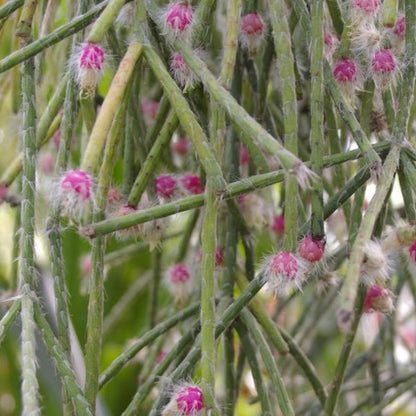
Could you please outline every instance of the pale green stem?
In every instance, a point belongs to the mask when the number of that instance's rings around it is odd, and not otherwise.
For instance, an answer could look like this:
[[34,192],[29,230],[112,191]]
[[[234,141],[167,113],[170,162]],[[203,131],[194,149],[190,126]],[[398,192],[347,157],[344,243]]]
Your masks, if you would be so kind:
[[104,0],[103,2],[91,8],[88,12],[73,19],[72,21],[61,26],[46,36],[33,42],[27,46],[23,47],[7,56],[7,57],[0,61],[0,73],[3,72],[43,51],[45,49],[61,41],[88,26],[107,4],[109,0]]
[[104,145],[113,119],[125,93],[126,89],[134,70],[137,61],[141,55],[142,51],[142,46],[136,42],[132,42],[123,58],[113,79],[110,87],[97,118],[81,163],[81,168],[90,172],[94,173],[97,168]]
[[147,187],[162,153],[165,149],[178,125],[179,120],[175,112],[172,110],[164,123],[162,128],[146,158],[132,187],[130,193],[128,200],[128,205],[135,207],[138,203],[143,193]]
[[215,183],[215,179],[208,175],[205,197],[206,201],[205,214],[202,225],[202,250],[201,269],[202,273],[201,280],[201,348],[202,352],[201,367],[201,384],[204,400],[204,407],[214,416],[219,416],[219,410],[216,405],[215,398],[215,373],[216,349],[214,328],[215,324],[215,295],[214,288],[216,237],[216,231],[218,208],[219,202],[216,196],[218,189]]
[[102,42],[106,33],[112,25],[115,19],[126,1],[127,0],[109,0],[109,1],[105,8],[101,14],[92,27],[87,39],[88,42],[97,43]]
[[[101,237],[92,243],[91,258],[91,272],[89,286],[89,297],[87,323],[87,339],[85,360],[86,362],[86,376],[85,389],[86,397],[90,404],[91,409],[94,411],[99,387],[99,373],[103,332],[104,296],[104,260],[105,238]],[[128,97],[127,92],[114,118],[107,140],[102,164],[99,172],[97,189],[95,219],[102,219],[104,215],[115,156],[121,128],[124,119]],[[141,49],[140,45],[137,44],[136,55],[136,59],[133,57],[129,65],[133,66],[137,59]]]
[[[226,31],[224,41],[224,47],[221,67],[220,82],[227,90],[230,90],[235,66],[238,43],[238,37],[240,25],[241,4],[241,0],[229,0],[227,6]],[[224,149],[224,139],[226,128],[225,114],[224,109],[211,99],[211,114],[210,137],[211,142],[218,161],[222,161]]]
[[272,407],[271,407],[268,393],[267,388],[264,384],[261,369],[258,362],[256,354],[256,350],[250,338],[247,330],[245,326],[238,320],[235,324],[235,329],[237,330],[239,337],[241,341],[241,345],[247,358],[247,359],[255,385],[257,393],[258,398],[260,402],[261,407],[263,416],[268,416],[275,415],[277,411],[272,411]]
[[[200,207],[204,205],[204,194],[192,196],[134,213],[118,218],[105,220],[101,222],[88,225],[82,231],[84,235],[93,238],[99,235],[103,235],[135,225],[181,212]],[[226,199],[280,182],[284,180],[284,171],[275,171],[269,173],[252,176],[249,178],[229,184],[226,191],[222,196]],[[352,151],[330,156],[324,158],[324,168],[338,163],[342,163],[348,160],[355,159],[360,156],[360,151]],[[343,187],[329,202],[325,207],[324,212],[325,219],[346,200],[344,196],[344,189]],[[362,172],[357,175],[355,180],[346,184],[345,187],[349,189],[347,198],[364,182],[368,179],[369,174]],[[383,149],[389,148],[389,143],[381,143],[376,148]]]
[[21,308],[21,300],[20,298],[15,300],[10,308],[2,317],[0,321],[0,346],[5,336],[7,331],[13,323],[17,316]]
[[[42,115],[39,119],[36,132],[36,147],[38,151],[50,136],[48,131],[52,124],[56,115],[64,100],[69,76],[65,75],[64,76],[58,85],[54,93]],[[0,182],[6,186],[10,186],[19,174],[22,168],[23,155],[21,152],[9,165],[1,177]]]
[[[286,149],[296,156],[298,155],[298,142],[297,131],[298,127],[297,116],[296,82],[294,68],[294,61],[292,50],[290,30],[286,16],[287,10],[283,2],[279,0],[268,0],[270,19],[272,24],[276,58],[279,63],[277,67],[281,85],[281,90],[283,109],[284,144]],[[285,221],[284,250],[289,251],[295,250],[297,243],[298,215],[298,182],[296,177],[288,176],[285,182]],[[315,45],[311,45],[313,50]]]
[[295,414],[291,404],[282,378],[277,367],[276,362],[268,345],[250,312],[245,309],[241,310],[241,319],[248,328],[249,332],[258,348],[263,361],[271,378],[277,396],[280,409],[284,416],[294,416]]
[[25,284],[22,289],[21,311],[22,329],[21,335],[22,351],[22,360],[21,364],[22,368],[22,399],[23,405],[22,416],[36,416],[41,414],[41,409],[39,401],[39,386],[36,374],[37,362],[36,353],[35,330],[36,326],[33,315],[33,301],[29,294],[30,290],[29,285]]
[[161,376],[165,373],[169,366],[173,361],[180,362],[184,359],[186,354],[196,338],[200,329],[200,325],[198,321],[192,328],[192,329],[185,334],[176,345],[154,369],[152,373],[147,377],[146,381],[142,384],[126,409],[122,414],[122,416],[138,415],[139,413],[141,404],[149,394],[151,390]]
[[350,105],[346,101],[339,90],[327,60],[324,63],[324,72],[325,82],[336,107],[341,117],[348,127],[353,137],[364,156],[371,169],[374,169],[377,175],[381,167],[381,161],[379,157],[372,147],[365,133],[358,122]]
[[17,9],[23,5],[24,1],[25,0],[10,0],[0,8],[0,20],[6,18],[10,15]]
[[370,203],[357,234],[353,245],[341,294],[348,299],[348,292],[353,291],[357,292],[354,308],[354,314],[351,325],[351,328],[347,335],[346,341],[340,355],[335,374],[324,410],[325,415],[332,415],[335,409],[347,364],[358,325],[363,301],[365,293],[360,287],[359,280],[359,274],[361,265],[364,258],[364,249],[372,234],[376,220],[391,186],[396,171],[400,153],[400,147],[393,145],[383,165],[383,171],[378,183],[377,189]]
[[[267,334],[271,341],[273,345],[278,351],[282,355],[286,354],[289,350],[288,346],[284,340],[282,336],[278,330],[276,330],[275,324],[267,314],[264,308],[259,299],[254,298],[249,305],[249,307],[256,319],[263,328]],[[246,278],[240,270],[236,274],[237,283],[241,291],[247,287],[248,283]]]
[[[25,0],[21,11],[18,25],[16,31],[16,35],[22,39],[28,39],[31,37],[33,16],[34,16],[38,2],[38,0]],[[24,46],[26,45],[21,45]]]
[[324,103],[323,66],[322,64],[324,44],[322,23],[323,17],[323,0],[316,0],[312,5],[311,18],[312,22],[311,43],[311,132],[310,140],[311,146],[311,166],[314,173],[318,176],[313,182],[311,225],[312,237],[321,241],[324,236],[323,211],[323,190],[322,173],[324,141],[324,113],[323,115]]
[[178,312],[174,315],[156,326],[144,334],[132,345],[125,351],[115,359],[101,375],[99,384],[101,388],[117,375],[122,368],[143,348],[147,345],[153,342],[156,338],[165,333],[180,322],[182,322],[194,315],[200,310],[200,303],[188,307]]
[[79,385],[76,376],[73,371],[72,366],[58,341],[55,337],[52,330],[49,325],[42,312],[39,305],[35,302],[34,305],[34,313],[35,321],[50,355],[54,360],[57,370],[64,385],[65,385],[73,403],[78,416],[92,416],[93,414],[90,409],[89,405],[85,398]]
[[336,31],[339,36],[342,34],[344,27],[344,23],[342,18],[341,11],[338,1],[339,0],[326,0],[326,1],[333,25]]
[[382,18],[382,22],[383,26],[391,28],[395,25],[397,16],[398,8],[398,0],[385,0],[383,5]]

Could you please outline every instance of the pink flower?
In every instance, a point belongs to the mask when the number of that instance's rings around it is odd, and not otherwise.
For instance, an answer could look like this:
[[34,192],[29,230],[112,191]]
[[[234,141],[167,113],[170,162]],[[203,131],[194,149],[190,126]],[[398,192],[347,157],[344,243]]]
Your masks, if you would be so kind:
[[354,0],[353,3],[352,7],[363,11],[370,14],[375,15],[379,6],[379,1],[377,0]]
[[82,69],[86,69],[98,71],[102,71],[104,65],[105,59],[105,55],[102,49],[97,45],[93,43],[87,43],[83,47],[79,56],[79,67]]
[[168,6],[164,15],[164,22],[165,30],[169,40],[169,36],[174,37],[181,36],[190,31],[193,20],[193,12],[191,6],[185,1],[172,2],[169,6]]
[[396,68],[396,62],[395,58],[390,49],[383,49],[376,52],[373,58],[371,63],[373,71],[377,73],[386,72],[393,72]]
[[157,177],[155,181],[155,189],[157,194],[164,198],[169,198],[173,195],[177,185],[177,182],[172,176],[168,175],[162,175],[158,177]]
[[197,79],[192,71],[183,59],[182,55],[178,53],[174,53],[170,65],[172,74],[176,82],[182,87],[186,90],[188,88],[192,88],[196,82]]
[[301,257],[309,262],[318,262],[323,257],[324,251],[324,246],[323,241],[313,239],[312,236],[306,236],[300,241],[298,248],[299,253]]
[[173,142],[172,146],[172,150],[176,153],[180,155],[185,155],[188,153],[189,149],[189,142],[188,138],[184,137],[182,138],[180,138]]
[[298,258],[295,254],[288,252],[280,252],[272,257],[267,263],[264,271],[266,279],[272,290],[274,290],[277,295],[286,295],[292,287],[295,289],[300,288],[305,278],[306,264],[303,259]]
[[242,145],[240,149],[240,165],[246,165],[248,164],[250,160],[250,156],[248,150],[245,146]]
[[88,175],[85,171],[81,170],[71,170],[65,174],[60,183],[60,188],[61,194],[65,194],[74,198],[81,202],[83,202],[90,198],[92,193],[93,181],[90,175]]
[[169,269],[169,277],[172,283],[185,283],[185,282],[189,281],[190,277],[191,277],[187,267],[183,264],[178,263],[173,266]]
[[264,23],[262,18],[259,14],[255,13],[249,13],[241,18],[241,32],[246,35],[254,35],[261,36],[263,33],[264,27]]
[[247,49],[251,57],[254,56],[259,48],[264,37],[264,23],[262,17],[258,14],[254,13],[250,13],[242,17],[241,21],[240,32],[240,40],[243,48]]
[[383,313],[388,313],[392,312],[393,308],[393,304],[391,292],[387,289],[380,286],[376,285],[369,287],[364,302],[363,312],[370,312],[375,311]]
[[0,202],[1,204],[4,200],[8,192],[8,188],[5,186],[1,184],[0,185]]
[[396,36],[403,37],[405,36],[406,26],[406,20],[405,16],[403,16],[398,19],[397,20],[393,29],[393,32]]
[[184,388],[178,392],[175,398],[178,409],[182,411],[184,415],[194,415],[203,409],[203,400],[202,391],[200,388],[193,386],[189,386]]
[[184,188],[190,193],[195,195],[199,194],[204,193],[205,190],[203,185],[202,185],[200,181],[200,177],[197,175],[189,174],[185,174],[180,180],[181,183]]
[[357,78],[357,68],[355,63],[351,60],[343,60],[339,62],[338,62],[335,67],[333,73],[334,76],[337,81],[342,82],[355,82]]
[[284,224],[285,226],[284,216],[275,216],[272,223],[271,228],[277,235],[281,235],[284,234]]
[[416,263],[416,241],[414,241],[410,247],[409,246],[409,250],[408,248],[410,258]]

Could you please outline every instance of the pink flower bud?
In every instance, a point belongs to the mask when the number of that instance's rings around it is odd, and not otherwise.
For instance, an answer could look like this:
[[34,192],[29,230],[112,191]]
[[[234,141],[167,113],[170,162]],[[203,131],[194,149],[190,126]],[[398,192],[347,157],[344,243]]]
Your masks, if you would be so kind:
[[159,101],[147,99],[144,99],[141,103],[141,109],[144,116],[147,120],[154,120],[156,116],[159,106]]
[[181,87],[185,89],[192,88],[196,82],[196,78],[193,72],[185,62],[182,57],[182,55],[178,53],[174,53],[170,63],[171,71],[175,80]]
[[180,138],[173,142],[172,146],[172,150],[176,153],[180,155],[185,155],[188,153],[189,149],[189,142],[188,138],[184,137],[185,138]]
[[203,401],[202,390],[199,388],[194,386],[190,386],[184,388],[178,392],[175,398],[177,404],[177,408],[181,410],[183,415],[194,415],[203,409]]
[[60,184],[60,188],[61,194],[66,194],[70,195],[75,198],[81,202],[83,202],[90,198],[92,192],[93,182],[92,178],[85,172],[81,170],[71,170],[62,178]]
[[177,36],[189,31],[193,21],[193,12],[191,6],[185,1],[172,2],[169,6],[168,6],[164,16],[164,24],[168,35]]
[[172,176],[168,175],[162,175],[158,177],[157,177],[155,181],[155,187],[156,193],[160,196],[164,198],[169,198],[173,195],[177,185],[177,182]]
[[377,73],[386,72],[391,72],[395,70],[396,66],[396,62],[395,58],[390,49],[383,49],[376,52],[373,58],[371,63],[373,71]]
[[354,8],[359,9],[362,11],[372,15],[375,15],[378,9],[379,5],[379,1],[377,0],[354,0],[352,6]]
[[298,262],[296,258],[292,253],[288,252],[281,252],[274,256],[271,261],[270,266],[270,271],[273,273],[278,275],[287,280],[293,280],[296,278],[298,271]]
[[271,228],[277,235],[281,235],[284,234],[284,224],[285,226],[284,216],[275,216],[272,223]]
[[78,56],[78,77],[83,97],[93,96],[98,79],[104,68],[105,58],[104,51],[97,45],[93,43],[85,43],[83,46]]
[[324,246],[323,241],[313,239],[312,236],[306,236],[300,241],[298,248],[299,253],[301,257],[310,262],[318,262],[323,257],[324,251]]
[[324,34],[324,43],[327,48],[332,51],[333,51],[334,48],[336,44],[336,37],[329,31],[325,31]]
[[368,312],[375,311],[384,313],[388,313],[392,312],[393,308],[393,303],[391,293],[388,289],[378,286],[374,285],[374,286],[369,287],[364,302],[363,312]]
[[[220,247],[216,247],[215,254],[215,267],[221,267],[224,263],[223,253],[223,249]],[[199,252],[198,257],[198,263],[200,263],[202,259],[202,248]]]
[[254,35],[261,36],[263,33],[264,27],[264,23],[262,18],[259,14],[255,13],[249,13],[241,18],[241,32],[246,35]]
[[250,156],[248,150],[245,146],[242,145],[240,149],[240,164],[241,166],[246,165],[248,165],[250,160]]
[[199,194],[204,193],[205,190],[203,185],[201,185],[200,181],[200,177],[197,175],[187,174],[181,178],[180,181],[183,187],[190,193],[195,195]]
[[191,277],[187,267],[183,264],[176,264],[169,269],[169,277],[172,283],[184,283],[188,281],[189,281],[190,277]]
[[82,69],[86,69],[98,71],[102,71],[104,65],[105,59],[105,55],[102,49],[97,45],[93,43],[87,43],[83,47],[79,56],[79,67]]
[[259,14],[253,13],[249,13],[241,18],[240,34],[240,38],[242,46],[248,50],[250,56],[254,56],[256,53],[263,39],[264,35],[264,23],[262,18]]
[[409,255],[412,260],[416,263],[416,242],[415,240],[409,248]]
[[396,36],[403,37],[405,36],[406,26],[406,20],[405,16],[403,16],[398,19],[397,20],[393,29],[393,32]]
[[334,76],[337,81],[342,82],[355,82],[357,78],[357,68],[355,63],[351,60],[343,60],[339,62],[338,62],[335,67],[333,73]]

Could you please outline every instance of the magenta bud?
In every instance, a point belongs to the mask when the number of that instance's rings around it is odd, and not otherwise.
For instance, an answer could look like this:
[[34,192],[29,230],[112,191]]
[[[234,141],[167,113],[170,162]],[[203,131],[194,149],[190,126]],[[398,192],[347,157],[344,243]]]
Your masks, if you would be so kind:
[[93,182],[92,178],[85,172],[81,170],[72,170],[67,172],[65,176],[61,179],[60,185],[61,191],[65,192],[69,191],[73,193],[78,196],[81,201],[84,201],[90,198],[92,192]]
[[186,2],[182,1],[171,3],[168,7],[165,16],[165,24],[169,29],[182,32],[187,30],[191,26],[193,19],[193,14],[191,6]]
[[178,263],[171,267],[169,271],[169,277],[172,283],[183,283],[189,281],[191,277],[187,267],[183,264]]
[[388,289],[375,285],[368,288],[366,298],[365,296],[363,311],[366,312],[375,311],[385,313],[390,313],[393,309],[393,305],[391,293]]
[[184,415],[193,415],[197,412],[201,411],[203,408],[203,400],[202,391],[200,388],[193,386],[189,386],[184,388],[178,392],[175,398],[177,405],[178,409],[182,411]]
[[79,58],[79,67],[82,69],[87,69],[91,70],[102,71],[104,65],[105,59],[105,55],[102,49],[97,45],[93,43],[86,43],[81,52]]
[[264,23],[262,18],[259,14],[255,13],[249,13],[241,18],[241,32],[246,35],[254,35],[261,36],[263,35],[264,27]]
[[155,189],[158,195],[159,195],[164,198],[169,198],[173,195],[177,185],[177,182],[172,176],[168,175],[162,175],[158,177],[157,177],[155,181]]
[[295,280],[298,270],[298,262],[296,258],[292,253],[288,252],[281,252],[274,256],[271,261],[270,266],[270,272],[280,275],[284,277],[288,280]]
[[396,62],[395,58],[390,49],[383,49],[376,52],[373,58],[371,63],[373,71],[377,73],[386,72],[391,72],[395,70],[396,66]]
[[333,74],[336,80],[340,82],[355,82],[357,78],[357,68],[355,63],[351,60],[344,60],[337,63],[334,69]]
[[310,262],[318,262],[323,257],[324,251],[324,245],[322,240],[313,239],[312,236],[305,236],[301,241],[298,247],[299,255],[306,260]]
[[203,185],[200,182],[200,177],[197,175],[189,174],[185,174],[180,180],[180,181],[182,185],[189,193],[194,194],[199,194],[204,193],[205,190]]

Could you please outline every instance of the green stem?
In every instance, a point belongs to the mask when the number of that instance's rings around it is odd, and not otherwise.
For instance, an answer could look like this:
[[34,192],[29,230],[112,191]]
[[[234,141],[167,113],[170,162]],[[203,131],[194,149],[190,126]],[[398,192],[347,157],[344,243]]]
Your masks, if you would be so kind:
[[322,23],[323,17],[323,0],[317,0],[312,4],[311,18],[312,22],[311,43],[311,134],[310,138],[311,148],[311,163],[312,171],[316,174],[318,179],[313,180],[311,225],[312,239],[322,240],[324,236],[323,201],[323,183],[321,179],[322,175],[324,140],[324,118],[323,114],[324,102],[323,73],[323,52],[324,44]]
[[216,405],[215,398],[215,354],[216,350],[214,329],[215,321],[215,293],[214,288],[216,237],[216,232],[218,208],[219,202],[216,196],[218,189],[215,183],[215,178],[208,176],[205,197],[206,201],[205,214],[202,225],[202,251],[201,268],[202,272],[201,283],[201,347],[202,351],[201,370],[201,384],[204,400],[204,407],[215,416],[219,416],[219,410]]
[[19,312],[21,308],[21,300],[20,298],[15,300],[10,308],[2,317],[0,321],[0,346],[5,336],[7,331],[13,323]]
[[109,0],[105,8],[101,14],[92,27],[87,39],[88,42],[97,43],[102,42],[106,33],[113,24],[114,21],[126,1],[127,0]]
[[[284,145],[286,149],[296,156],[298,155],[298,138],[297,132],[298,128],[296,88],[296,84],[294,68],[294,58],[292,52],[291,38],[289,25],[286,17],[287,11],[283,1],[277,0],[268,0],[269,9],[272,26],[276,57],[279,63],[278,68],[278,72],[281,84],[281,92],[283,107]],[[298,181],[296,177],[292,176],[287,176],[285,183],[285,220],[284,243],[284,250],[289,251],[295,250],[297,245],[298,215]]]
[[333,26],[340,37],[343,32],[344,27],[344,23],[343,21],[340,7],[338,3],[338,0],[326,0],[326,1],[330,15],[332,20]]
[[383,26],[390,28],[394,26],[396,22],[398,9],[398,0],[385,0],[383,5],[382,18],[382,22]]
[[141,336],[137,342],[132,345],[114,360],[102,374],[101,373],[99,384],[100,388],[101,388],[117,375],[122,368],[143,348],[151,343],[161,335],[165,333],[180,322],[183,322],[187,319],[195,315],[200,309],[200,304],[198,303],[190,306],[178,312],[174,315],[156,326]]
[[270,376],[277,395],[280,409],[284,416],[294,416],[294,412],[287,393],[284,382],[277,368],[275,360],[269,347],[261,332],[257,326],[253,317],[248,310],[243,309],[241,312],[241,318],[248,330],[258,348],[264,363]]
[[0,20],[8,17],[9,16],[16,10],[23,5],[24,1],[25,0],[12,0],[5,3],[0,9]]
[[[32,29],[32,23],[38,2],[38,0],[25,0],[21,11],[18,25],[16,31],[16,36],[22,38],[20,39],[26,40],[31,37]],[[21,45],[24,46],[26,45]]]
[[22,360],[21,364],[22,368],[22,388],[21,388],[23,407],[22,415],[40,415],[39,392],[39,385],[36,374],[37,363],[36,354],[35,329],[36,325],[34,321],[33,301],[30,295],[30,289],[28,284],[25,284],[22,288],[21,312],[22,328],[21,336],[22,350]]
[[382,207],[383,203],[392,183],[396,171],[400,153],[399,146],[393,146],[390,151],[383,166],[383,172],[381,176],[375,193],[370,203],[354,242],[351,253],[345,278],[345,282],[342,291],[344,293],[355,289],[357,294],[355,299],[354,308],[354,315],[352,319],[351,328],[348,333],[339,358],[335,374],[324,410],[326,415],[332,415],[335,409],[343,379],[358,325],[360,317],[365,294],[365,289],[359,285],[359,272],[364,256],[364,249],[365,245],[370,238],[378,215]]
[[82,160],[81,168],[94,173],[100,160],[101,153],[105,143],[112,121],[125,93],[128,84],[132,76],[136,63],[140,57],[142,52],[142,46],[136,42],[132,42],[129,46],[126,53],[121,62],[115,75],[100,111],[98,115]]
[[165,149],[178,125],[179,121],[175,112],[171,110],[151,149],[148,154],[131,189],[128,201],[129,206],[136,206],[140,200],[143,193],[147,187],[162,153]]
[[[47,133],[54,121],[55,117],[64,101],[68,80],[68,76],[65,75],[57,87],[54,94],[48,103],[48,104],[38,122],[36,132],[36,149],[39,150],[51,136]],[[10,164],[1,177],[0,182],[6,186],[10,186],[19,174],[22,168],[23,155],[21,152]]]
[[108,0],[104,0],[103,2],[93,7],[86,13],[77,17],[70,22],[61,26],[43,38],[39,39],[9,55],[9,56],[0,61],[0,73],[5,71],[34,56],[49,47],[61,41],[88,26],[94,19],[101,12],[108,2]]
[[379,157],[372,147],[370,142],[357,120],[351,107],[346,101],[339,90],[327,60],[324,63],[324,74],[326,85],[337,109],[338,109],[340,115],[348,127],[353,137],[364,156],[371,169],[374,169],[376,173],[381,169],[381,161]]
[[94,416],[90,408],[77,381],[76,375],[74,373],[72,366],[58,341],[55,337],[38,304],[34,301],[34,315],[37,326],[41,334],[49,353],[54,360],[57,369],[63,384],[65,385],[73,403],[73,404],[78,416]]
[[[259,323],[267,334],[274,347],[277,349],[280,354],[285,355],[289,350],[288,346],[284,340],[282,336],[278,330],[276,330],[275,324],[267,314],[264,308],[259,299],[254,298],[249,305],[251,311]],[[240,272],[237,272],[236,275],[237,283],[241,291],[247,288],[248,282],[244,275]]]
[[140,409],[139,407],[149,394],[159,378],[165,373],[169,366],[174,360],[178,361],[178,360],[182,361],[185,357],[186,352],[196,338],[200,328],[199,321],[183,336],[177,344],[155,368],[153,372],[149,375],[144,383],[140,387],[134,396],[132,400],[126,409],[122,414],[122,416],[128,416],[138,414]]
[[[118,230],[149,221],[203,206],[205,202],[204,195],[196,195],[159,206],[150,208],[145,211],[139,211],[119,218],[106,220],[101,222],[88,225],[82,230],[84,234],[91,238],[101,235],[108,234]],[[222,196],[226,199],[280,182],[284,180],[284,171],[275,171],[269,173],[252,176],[243,180],[229,184],[226,191]],[[355,191],[360,186],[369,178],[370,174],[367,169],[363,169],[334,196],[324,208],[324,218],[327,218],[337,208],[343,204]],[[359,157],[360,151],[352,151],[341,154],[329,156],[324,158],[324,167],[326,167]],[[384,150],[390,146],[388,143],[382,143],[376,147]]]
[[247,359],[255,385],[257,392],[258,397],[260,402],[262,411],[262,415],[268,416],[269,415],[275,415],[276,411],[272,412],[272,410],[266,386],[264,384],[262,375],[260,367],[256,355],[256,351],[250,338],[247,330],[245,326],[238,320],[236,321],[235,327],[238,333],[241,343],[243,349]]

